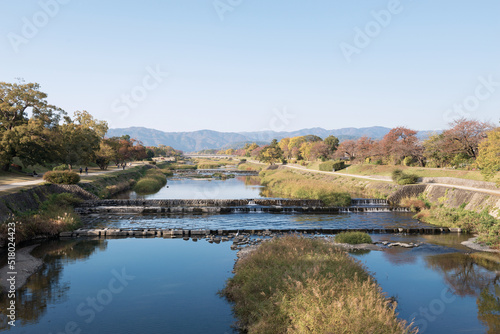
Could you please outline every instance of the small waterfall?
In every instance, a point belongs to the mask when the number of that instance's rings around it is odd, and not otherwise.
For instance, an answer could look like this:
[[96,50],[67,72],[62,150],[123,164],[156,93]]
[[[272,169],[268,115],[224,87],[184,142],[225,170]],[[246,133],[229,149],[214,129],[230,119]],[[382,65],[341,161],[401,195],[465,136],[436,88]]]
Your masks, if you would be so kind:
[[351,206],[387,206],[389,205],[386,199],[368,199],[360,198],[356,198],[351,200]]

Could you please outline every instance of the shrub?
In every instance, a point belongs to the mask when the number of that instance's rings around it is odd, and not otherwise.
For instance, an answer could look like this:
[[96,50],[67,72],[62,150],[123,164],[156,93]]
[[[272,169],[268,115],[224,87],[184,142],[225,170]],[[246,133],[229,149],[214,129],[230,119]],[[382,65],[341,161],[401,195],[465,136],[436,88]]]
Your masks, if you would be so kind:
[[139,180],[134,187],[134,191],[140,194],[150,194],[155,193],[167,184],[167,180],[165,174],[161,170],[157,169],[151,169],[146,172],[144,177]]
[[397,182],[397,180],[398,180],[402,177],[403,173],[404,172],[400,169],[396,169],[392,171],[391,176],[393,181]]
[[407,174],[403,172],[403,171],[399,169],[395,169],[392,173],[392,180],[398,184],[403,185],[414,184],[418,182],[418,175],[412,174]]
[[152,161],[152,160],[148,162],[150,165],[156,165],[157,164],[156,161]]
[[350,195],[349,193],[341,192],[319,192],[318,196],[320,200],[322,200],[325,205],[330,206],[346,207],[350,205],[352,200]]
[[404,207],[410,208],[413,212],[419,211],[423,209],[428,208],[428,204],[423,200],[419,199],[415,197],[406,197],[400,200],[399,206]]
[[53,171],[62,171],[69,170],[69,166],[66,164],[62,164],[53,168]]
[[322,171],[330,171],[334,170],[337,171],[345,168],[345,162],[343,161],[326,161],[328,162],[321,163],[319,166],[319,170]]
[[408,156],[403,159],[402,164],[405,166],[412,166],[413,162],[414,162],[413,157],[409,156]]
[[57,184],[76,184],[80,181],[80,177],[77,173],[68,171],[49,171],[44,174],[43,179],[47,182]]
[[353,231],[351,232],[344,232],[340,233],[335,236],[335,242],[339,243],[356,244],[368,243],[372,243],[372,240],[369,234],[362,232]]

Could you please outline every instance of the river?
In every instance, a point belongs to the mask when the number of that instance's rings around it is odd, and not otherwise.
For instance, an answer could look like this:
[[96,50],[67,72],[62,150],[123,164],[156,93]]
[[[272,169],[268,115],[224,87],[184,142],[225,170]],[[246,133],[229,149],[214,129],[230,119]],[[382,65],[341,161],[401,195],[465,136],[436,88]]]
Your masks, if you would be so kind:
[[[17,294],[17,322],[15,327],[7,326],[3,313],[0,331],[20,333],[232,333],[235,320],[231,312],[231,305],[216,294],[231,274],[237,252],[230,249],[231,242],[209,243],[205,239],[196,240],[149,238],[100,239],[101,240],[75,239],[43,242],[33,251],[33,255],[43,259],[44,265]],[[382,251],[360,251],[352,253],[373,275],[386,294],[397,299],[399,316],[418,325],[421,333],[500,333],[500,303],[499,260],[497,255],[475,252],[460,245],[468,236],[454,234],[433,235],[375,234],[371,237],[376,241],[397,241],[421,243],[419,247],[408,249],[397,247],[386,248]],[[258,212],[216,215],[150,216],[116,216],[94,217],[90,223],[97,227],[150,227],[173,228],[248,229],[282,228],[299,229],[313,227],[349,226],[353,227],[422,226],[408,212],[380,212],[333,214],[273,214]],[[259,198],[262,189],[254,178],[240,177],[226,180],[199,180],[176,178],[168,181],[168,185],[156,194],[140,198],[218,199],[237,198]],[[8,301],[5,294],[0,299],[2,313],[6,309]],[[133,192],[121,196],[138,198]]]

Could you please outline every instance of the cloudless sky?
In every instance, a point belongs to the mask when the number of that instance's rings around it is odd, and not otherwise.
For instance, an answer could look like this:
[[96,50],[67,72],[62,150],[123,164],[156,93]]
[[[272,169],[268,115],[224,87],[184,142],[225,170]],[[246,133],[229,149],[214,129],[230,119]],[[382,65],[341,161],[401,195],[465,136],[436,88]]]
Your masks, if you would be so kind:
[[[204,129],[224,131],[294,130],[313,127],[332,129],[345,127],[406,126],[419,130],[445,129],[448,123],[461,115],[498,124],[500,114],[500,0],[393,0],[389,1],[369,0],[159,0],[155,1],[103,0],[0,0],[0,81],[15,82],[19,76],[28,82],[39,82],[50,103],[61,107],[71,114],[76,110],[87,110],[97,118],[107,120],[111,127],[143,126],[166,131],[190,131]],[[464,105],[463,111],[453,110],[454,105]],[[354,52],[346,57],[345,48]]]

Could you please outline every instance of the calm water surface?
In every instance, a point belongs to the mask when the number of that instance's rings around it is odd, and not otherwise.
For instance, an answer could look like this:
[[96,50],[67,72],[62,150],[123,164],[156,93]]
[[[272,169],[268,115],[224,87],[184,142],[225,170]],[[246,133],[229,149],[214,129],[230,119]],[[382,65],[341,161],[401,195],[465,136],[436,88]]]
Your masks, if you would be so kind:
[[[236,253],[229,249],[230,243],[213,244],[172,239],[117,239],[113,240],[89,241],[82,240],[60,241],[45,243],[33,252],[47,261],[41,271],[32,276],[26,286],[18,292],[17,305],[22,306],[18,313],[17,327],[7,327],[2,323],[2,330],[8,329],[13,333],[64,333],[67,325],[80,329],[82,333],[230,333],[234,320],[228,303],[215,294],[222,288],[226,279],[231,275]],[[2,311],[7,301],[2,298]]]
[[[65,333],[67,328],[81,329],[81,333],[232,333],[231,325],[234,321],[229,304],[215,294],[231,275],[236,253],[230,250],[230,243],[210,244],[203,239],[197,242],[174,239],[132,239],[103,240],[63,240],[42,243],[32,254],[45,260],[44,268],[30,278],[27,284],[17,295],[18,319],[17,326],[13,328],[0,325],[0,330],[16,333]],[[400,318],[416,322],[422,333],[500,333],[500,260],[498,255],[475,252],[459,244],[468,236],[452,234],[415,236],[395,235],[372,235],[375,240],[424,242],[420,247],[409,249],[396,247],[378,251],[367,251],[352,254],[364,264],[387,294],[397,299]],[[115,216],[91,218],[95,227],[136,227],[238,229],[287,228],[293,229],[308,228],[418,226],[424,226],[406,213],[381,212],[331,215],[317,215],[249,213],[243,214],[167,216]],[[145,198],[258,198],[261,189],[254,180],[245,177],[221,181],[193,180],[168,180],[169,187]],[[8,301],[3,294],[0,300],[2,313]],[[134,197],[133,192],[124,196]]]
[[151,195],[139,195],[133,191],[120,194],[114,198],[131,199],[139,198],[144,199],[244,199],[261,198],[260,192],[263,188],[258,182],[258,178],[249,176],[237,176],[239,177],[224,180],[210,179],[169,178],[167,186],[162,188],[159,192]]

